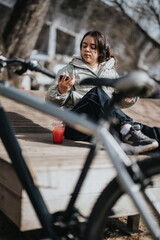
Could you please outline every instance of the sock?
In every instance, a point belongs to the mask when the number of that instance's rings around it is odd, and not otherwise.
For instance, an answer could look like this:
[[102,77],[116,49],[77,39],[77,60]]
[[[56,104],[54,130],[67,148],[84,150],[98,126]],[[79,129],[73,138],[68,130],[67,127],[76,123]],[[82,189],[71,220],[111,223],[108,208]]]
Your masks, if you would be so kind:
[[131,125],[130,124],[127,124],[123,125],[120,131],[120,132],[122,135],[126,135],[129,131],[131,127]]

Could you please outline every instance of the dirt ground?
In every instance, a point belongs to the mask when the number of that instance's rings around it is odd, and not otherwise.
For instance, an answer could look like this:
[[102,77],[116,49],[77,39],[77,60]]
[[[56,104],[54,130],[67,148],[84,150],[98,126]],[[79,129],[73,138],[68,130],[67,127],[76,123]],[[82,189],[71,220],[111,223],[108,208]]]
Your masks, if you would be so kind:
[[[126,230],[126,227],[120,226],[120,228],[117,228],[118,223],[115,228],[114,225],[113,223],[113,225],[107,234],[109,234],[108,235],[105,240],[153,240],[152,236],[150,234],[144,224],[141,218],[140,220],[139,229],[135,232],[130,232]],[[126,218],[121,218],[121,222],[124,223],[126,223]],[[124,224],[125,226],[127,225],[125,224]]]
[[[31,231],[25,232],[20,232],[16,226],[1,212],[0,213],[0,240],[48,240],[50,239],[45,238],[44,234],[42,230]],[[110,227],[110,229],[107,233],[106,240],[151,240],[153,239],[147,232],[142,221],[140,221],[140,227],[138,231],[138,233],[127,233],[123,228],[119,229],[116,228],[114,224]],[[123,224],[123,221],[125,224],[125,219],[121,219]]]

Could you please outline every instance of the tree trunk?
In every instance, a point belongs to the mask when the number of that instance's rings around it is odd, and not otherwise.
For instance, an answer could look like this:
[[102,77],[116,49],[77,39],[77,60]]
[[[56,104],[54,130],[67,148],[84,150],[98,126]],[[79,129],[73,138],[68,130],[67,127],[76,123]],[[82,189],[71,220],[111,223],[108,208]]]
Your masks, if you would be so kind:
[[46,1],[40,0],[17,0],[17,3],[16,3],[10,18],[4,30],[3,35],[4,45],[5,43],[6,55],[8,57],[17,57],[28,58],[36,43],[39,34],[44,23],[46,14],[48,10],[50,2],[50,0],[44,0]]

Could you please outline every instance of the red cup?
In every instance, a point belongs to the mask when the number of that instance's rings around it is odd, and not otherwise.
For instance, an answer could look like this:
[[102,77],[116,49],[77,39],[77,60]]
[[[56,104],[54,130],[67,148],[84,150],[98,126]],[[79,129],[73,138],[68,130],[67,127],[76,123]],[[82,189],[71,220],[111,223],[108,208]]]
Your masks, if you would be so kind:
[[63,142],[63,138],[65,129],[65,124],[61,121],[55,121],[52,123],[53,131],[53,143],[57,144],[61,144]]

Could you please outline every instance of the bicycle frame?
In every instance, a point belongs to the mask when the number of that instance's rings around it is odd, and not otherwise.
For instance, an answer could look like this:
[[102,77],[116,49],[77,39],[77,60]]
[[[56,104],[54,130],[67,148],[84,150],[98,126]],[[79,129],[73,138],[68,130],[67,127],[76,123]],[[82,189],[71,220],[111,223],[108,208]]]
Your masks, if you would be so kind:
[[[83,116],[81,117],[77,114],[66,110],[62,110],[55,105],[37,98],[32,95],[3,83],[0,83],[0,94],[6,97],[33,108],[62,120],[72,127],[86,134],[93,136],[95,144],[91,149],[72,195],[65,213],[64,221],[68,221],[70,218],[79,192],[96,152],[96,144],[101,142],[105,149],[105,150],[109,155],[116,170],[121,185],[132,199],[143,218],[148,228],[155,239],[160,239],[160,232],[158,224],[155,221],[146,202],[145,198],[140,190],[140,186],[134,182],[129,173],[126,167],[132,166],[132,162],[121,148],[119,144],[107,129],[109,128],[109,124],[103,123],[96,124]],[[25,180],[23,184],[26,190],[38,216],[42,225],[48,233],[50,237],[57,240],[58,238],[54,230],[53,224],[54,218],[49,212],[37,187],[35,187],[34,183],[21,153],[21,150],[16,139],[3,110],[0,105],[0,122],[3,126],[0,131],[0,135],[14,166],[16,173],[23,172],[23,178],[25,174]],[[35,189],[39,196],[38,201],[32,193],[31,189]],[[20,181],[22,180],[20,174],[18,174]],[[30,184],[28,186],[28,180]]]

